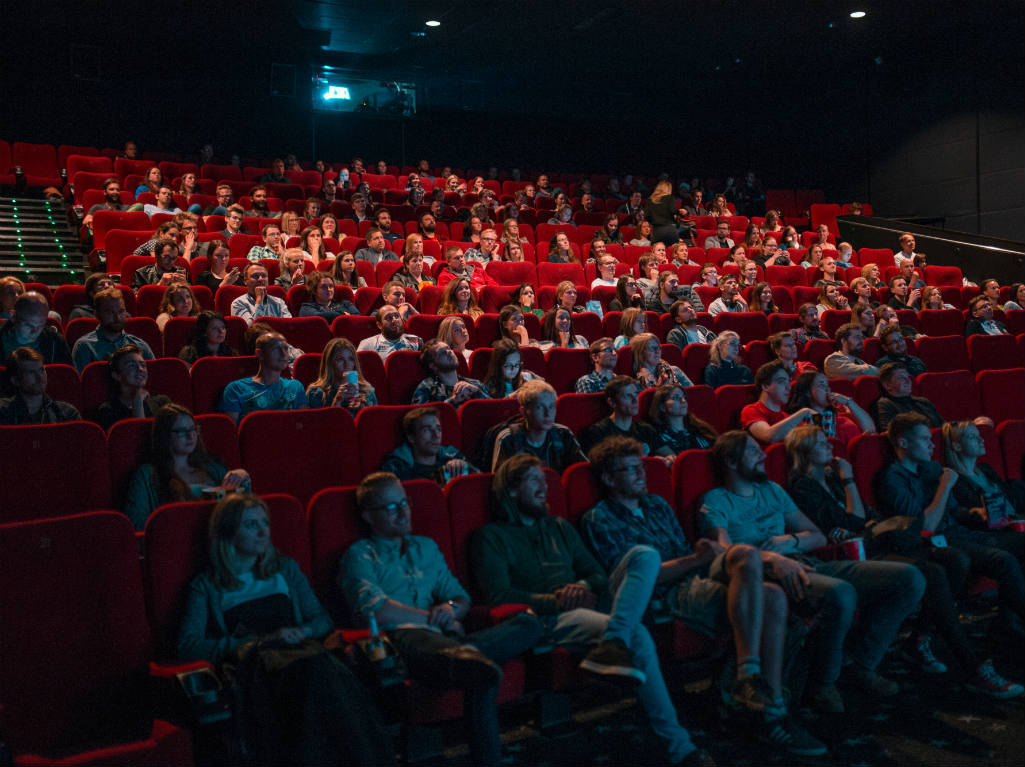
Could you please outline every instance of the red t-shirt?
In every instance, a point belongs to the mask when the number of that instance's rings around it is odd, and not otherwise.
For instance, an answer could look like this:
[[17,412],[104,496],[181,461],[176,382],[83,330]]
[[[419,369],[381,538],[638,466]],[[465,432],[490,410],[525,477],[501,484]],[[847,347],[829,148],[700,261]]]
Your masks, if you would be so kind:
[[741,412],[740,417],[740,424],[742,429],[747,429],[754,423],[761,421],[767,422],[769,426],[772,426],[788,417],[788,414],[784,411],[771,411],[762,401],[758,401],[744,407]]

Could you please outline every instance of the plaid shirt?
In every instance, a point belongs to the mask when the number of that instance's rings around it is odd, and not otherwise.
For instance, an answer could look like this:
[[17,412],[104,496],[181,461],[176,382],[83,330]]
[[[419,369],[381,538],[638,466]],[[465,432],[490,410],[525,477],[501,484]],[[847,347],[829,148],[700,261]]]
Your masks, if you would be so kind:
[[[412,399],[412,404],[419,405],[434,402],[450,402],[454,387],[446,385],[441,379],[435,376],[428,376],[422,380],[415,390]],[[479,380],[461,376],[457,376],[459,382],[466,382],[475,387],[477,391],[469,399],[485,398],[489,399],[490,395]]]
[[607,377],[603,377],[596,372],[592,372],[578,379],[575,385],[575,391],[578,393],[603,393],[606,385],[612,376]]
[[692,554],[692,550],[669,504],[658,495],[648,494],[641,499],[641,509],[636,513],[611,498],[603,499],[584,515],[581,525],[583,538],[603,566],[610,572],[615,569],[622,557],[635,545],[648,545],[658,551],[663,562]]
[[573,464],[587,460],[581,450],[576,438],[568,428],[556,423],[547,434],[544,444],[538,447],[528,443],[527,438],[528,434],[524,423],[514,423],[497,434],[491,471],[494,471],[506,460],[518,453],[526,452],[536,456],[549,468],[560,473]]

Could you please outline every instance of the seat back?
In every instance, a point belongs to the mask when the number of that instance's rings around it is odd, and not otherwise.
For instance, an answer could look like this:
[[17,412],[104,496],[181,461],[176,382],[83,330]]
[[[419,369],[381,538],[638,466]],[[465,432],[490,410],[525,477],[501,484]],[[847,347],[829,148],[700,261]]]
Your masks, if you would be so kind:
[[932,372],[937,372],[959,370],[967,370],[970,364],[964,337],[960,335],[947,335],[933,336],[919,337],[915,343],[917,356],[922,360],[928,370]]
[[982,413],[978,387],[973,374],[968,370],[922,373],[916,378],[917,394],[930,400],[945,420],[971,420]]
[[1010,335],[972,335],[967,338],[967,346],[972,371],[999,369],[1024,366],[1025,363],[1014,336]]
[[[392,405],[365,408],[357,415],[355,423],[359,447],[359,465],[361,476],[378,470],[386,455],[405,441],[401,429],[401,420],[405,413],[417,406],[409,405]],[[440,414],[442,427],[442,444],[449,445],[462,449],[462,437],[458,415],[453,407],[444,402],[432,405],[437,408]]]
[[1025,398],[1021,395],[1025,388],[1025,368],[997,370],[984,370],[979,372],[976,377],[984,413],[998,424],[1005,421],[1025,419]]
[[227,384],[237,379],[250,377],[256,374],[259,366],[256,356],[242,356],[238,357],[209,357],[201,358],[191,367],[191,378],[194,413],[210,413],[217,412],[217,406],[221,395]]

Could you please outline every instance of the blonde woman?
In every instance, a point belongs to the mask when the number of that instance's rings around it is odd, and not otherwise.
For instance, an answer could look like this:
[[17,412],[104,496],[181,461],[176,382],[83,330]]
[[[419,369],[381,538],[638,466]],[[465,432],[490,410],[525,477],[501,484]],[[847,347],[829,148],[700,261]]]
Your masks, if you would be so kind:
[[361,408],[378,404],[374,388],[363,376],[355,346],[348,339],[337,337],[330,340],[323,349],[317,378],[307,389],[306,394],[309,408],[334,407],[346,407],[354,416]]

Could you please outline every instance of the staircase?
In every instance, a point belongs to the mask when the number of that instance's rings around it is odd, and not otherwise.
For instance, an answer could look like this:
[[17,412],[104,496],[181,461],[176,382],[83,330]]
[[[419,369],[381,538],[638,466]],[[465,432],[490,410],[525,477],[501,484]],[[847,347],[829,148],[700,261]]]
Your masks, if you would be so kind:
[[24,282],[40,282],[52,287],[64,284],[83,282],[87,266],[81,252],[77,235],[68,224],[64,205],[41,199],[0,197],[0,275],[16,276]]

